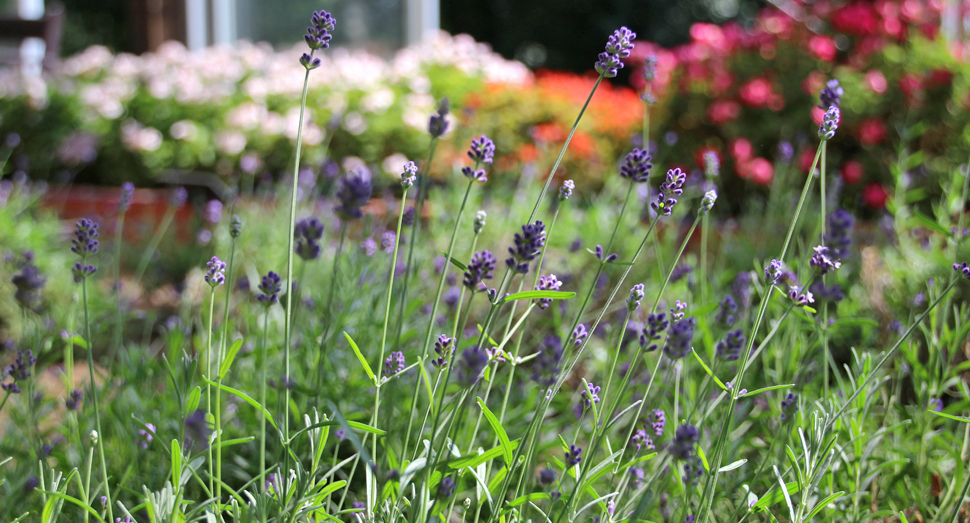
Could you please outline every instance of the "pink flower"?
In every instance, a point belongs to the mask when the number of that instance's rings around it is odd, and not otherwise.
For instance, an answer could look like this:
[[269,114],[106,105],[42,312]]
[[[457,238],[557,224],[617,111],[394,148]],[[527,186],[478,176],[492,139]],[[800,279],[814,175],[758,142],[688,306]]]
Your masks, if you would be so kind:
[[825,61],[834,61],[838,51],[833,38],[823,35],[813,35],[808,41],[808,50],[811,55],[818,59]]
[[764,158],[758,157],[748,162],[747,171],[752,182],[762,185],[770,185],[773,180],[774,174],[774,169],[771,162]]
[[717,100],[712,103],[708,109],[707,115],[710,122],[715,125],[721,125],[735,120],[740,114],[740,105],[732,100]]
[[739,94],[742,103],[747,106],[755,108],[760,108],[766,106],[774,95],[771,83],[766,78],[760,77],[751,80],[740,87]]
[[888,83],[885,77],[881,71],[877,69],[872,69],[866,73],[865,79],[868,87],[874,92],[878,94],[885,94],[888,89]]
[[730,153],[737,163],[743,163],[749,161],[753,156],[753,147],[750,141],[745,138],[737,138],[730,143],[729,147]]
[[907,98],[912,99],[922,98],[922,82],[920,77],[913,73],[906,73],[899,78],[899,88]]
[[855,184],[861,182],[864,177],[864,168],[862,163],[857,160],[849,160],[842,166],[841,171],[842,177],[845,183],[850,184]]
[[881,119],[875,118],[869,118],[862,122],[859,128],[859,140],[862,145],[867,146],[876,145],[886,140],[887,135],[887,130],[885,125]]
[[883,185],[874,182],[867,185],[862,192],[862,200],[865,205],[873,209],[880,209],[884,207],[888,199],[889,193]]
[[878,14],[872,4],[865,2],[855,1],[841,7],[833,12],[831,18],[831,24],[837,31],[855,36],[868,36],[877,32],[879,28]]

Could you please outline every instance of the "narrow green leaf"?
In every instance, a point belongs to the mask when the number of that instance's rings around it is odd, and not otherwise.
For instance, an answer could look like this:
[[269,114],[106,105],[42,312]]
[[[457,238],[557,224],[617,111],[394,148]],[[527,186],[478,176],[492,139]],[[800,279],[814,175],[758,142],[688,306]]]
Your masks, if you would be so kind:
[[219,376],[220,380],[224,379],[228,372],[236,356],[243,344],[243,338],[239,338],[233,342],[232,346],[228,349],[221,367],[220,368]]
[[806,517],[803,521],[811,521],[813,517],[823,510],[826,506],[833,502],[845,493],[841,491],[832,494],[827,497],[818,503],[815,507]]
[[708,461],[702,447],[698,445],[696,448],[699,456],[702,462],[702,464],[706,473],[710,473],[710,469]]
[[447,252],[442,251],[441,254],[450,260],[451,264],[455,265],[459,270],[463,271],[467,271],[467,266],[453,257],[448,257]]
[[953,415],[942,412],[938,412],[933,410],[928,410],[928,412],[934,415],[952,420],[970,424],[970,418],[967,418]]
[[722,390],[727,391],[729,390],[714,374],[710,368],[706,365],[696,351],[695,352],[692,348],[691,352],[702,367],[705,371],[714,381]]
[[504,509],[507,510],[523,505],[530,502],[550,499],[550,494],[542,492],[537,492],[521,496],[511,501]]
[[185,408],[184,417],[187,417],[196,410],[197,410],[200,402],[201,396],[201,388],[197,386],[192,389],[192,390],[186,402]]
[[[497,346],[500,344],[491,338],[491,336],[486,334],[486,340],[493,346]],[[478,323],[477,328],[480,334],[483,332],[483,327],[479,324]]]
[[73,344],[78,346],[86,350],[88,347],[88,345],[84,338],[79,335],[74,335],[70,340]]
[[226,385],[214,382],[203,377],[203,381],[213,386],[218,387],[225,391],[238,397],[248,403],[259,411],[263,412],[270,424],[279,431],[278,426],[271,414],[261,405],[257,401],[241,391],[230,387]]
[[913,219],[918,222],[922,226],[934,231],[946,237],[950,237],[950,231],[936,220],[934,220],[926,216],[916,209],[912,209],[913,215]]
[[351,337],[351,336],[344,331],[344,335],[351,346],[356,355],[360,362],[365,372],[373,383],[377,384],[376,378],[367,361],[360,351],[357,345]]
[[[480,454],[476,453],[461,457],[448,462],[447,466],[453,469],[459,469],[467,467],[472,468],[476,467],[481,464],[489,461],[504,454],[505,450],[504,446],[499,445]],[[511,446],[513,450],[517,448],[520,440],[510,441]]]
[[740,459],[730,464],[720,468],[718,472],[721,473],[731,471],[741,467],[742,466],[747,463],[747,459]]
[[748,397],[774,390],[789,388],[794,386],[794,384],[785,384],[781,385],[778,385],[761,388],[744,394],[744,397]]
[[105,523],[105,521],[95,510],[85,503],[71,496],[57,492],[53,492],[39,489],[37,491],[48,495],[54,497],[67,501],[80,507],[95,517],[99,522]]
[[773,466],[773,469],[780,485],[782,494],[785,501],[789,510],[790,516],[790,521],[794,522],[796,519],[795,512],[788,489],[777,467],[778,466]]
[[173,439],[171,443],[172,482],[173,486],[178,490],[180,485],[178,481],[181,475],[182,463],[182,459],[181,448],[176,439]]
[[569,299],[576,296],[576,292],[554,291],[534,291],[525,291],[512,294],[504,298],[503,302],[507,303],[511,301],[531,299]]
[[496,417],[488,408],[480,397],[477,397],[476,399],[488,421],[497,435],[504,451],[504,457],[507,465],[511,466],[513,458],[513,448],[506,432]]

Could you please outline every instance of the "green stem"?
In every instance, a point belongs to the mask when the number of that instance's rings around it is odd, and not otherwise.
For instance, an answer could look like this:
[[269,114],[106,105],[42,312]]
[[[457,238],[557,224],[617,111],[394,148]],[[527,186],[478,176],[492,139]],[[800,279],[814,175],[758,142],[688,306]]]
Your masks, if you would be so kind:
[[[284,374],[286,380],[290,378],[290,353],[292,329],[293,295],[294,241],[300,160],[302,152],[304,119],[306,106],[310,69],[306,69],[304,80],[298,125],[298,132],[292,181],[288,228],[287,233],[287,267],[286,278],[287,286],[284,334]],[[283,420],[283,441],[288,441],[290,436],[289,429],[289,416],[290,388],[284,386]],[[287,491],[287,471],[288,453],[284,453],[284,466],[281,471],[283,486],[283,490]],[[310,51],[311,58],[314,51]]]
[[[421,359],[423,362],[427,356],[433,333],[438,306],[448,271],[451,265],[450,260],[453,254],[458,232],[470,192],[474,184],[474,180],[469,180],[455,223],[451,236],[445,262],[442,269],[426,332]],[[417,403],[420,381],[420,374],[416,379],[408,412],[413,413]],[[404,449],[408,449],[414,417],[412,414],[409,418]],[[430,397],[428,401],[434,401]],[[447,387],[447,381],[444,386]],[[432,440],[434,435],[432,431]]]
[[[93,403],[97,433],[97,445],[102,473],[102,478],[105,490],[105,495],[108,501],[108,513],[110,522],[114,520],[110,490],[103,446],[103,442],[104,436],[101,425],[100,410],[97,388],[94,374],[93,341],[91,334],[90,320],[87,287],[87,277],[83,276],[81,281],[82,287],[82,296],[84,312],[86,337],[88,345],[88,362],[90,386]],[[85,257],[82,257],[82,266],[85,261]]]
[[120,210],[116,223],[115,240],[115,253],[114,276],[116,311],[116,318],[114,332],[114,342],[112,346],[114,351],[118,351],[121,346],[123,334],[123,319],[121,297],[121,283],[120,278],[122,235],[124,224],[125,214],[124,210]]
[[266,464],[266,416],[265,412],[267,387],[268,350],[267,343],[268,326],[269,322],[269,310],[267,306],[264,313],[264,324],[262,333],[261,348],[262,355],[261,364],[260,403],[263,407],[260,411],[260,480],[261,484],[260,491],[265,494],[266,490],[265,486]]
[[[701,523],[705,522],[710,512],[719,471],[723,457],[724,448],[740,392],[743,388],[743,379],[754,343],[770,301],[772,288],[768,287],[761,299],[761,304],[748,340],[736,377],[733,381],[733,390],[730,395],[730,400],[728,410],[722,424],[719,436],[715,443],[714,452],[710,461],[709,477],[700,500],[700,507],[697,520]],[[819,146],[805,183],[780,255],[778,259],[783,263],[789,247],[810,188],[815,169],[823,148],[824,140]]]
[[600,75],[592,88],[588,97],[576,119],[570,131],[556,160],[553,165],[535,204],[534,208],[527,223],[532,223],[537,215],[539,207],[563,158],[571,140],[576,131],[581,120],[596,90],[602,81],[604,76]]
[[221,413],[221,395],[223,379],[225,372],[222,368],[225,358],[229,333],[229,310],[232,292],[232,279],[236,238],[232,236],[230,244],[230,255],[226,275],[226,296],[224,308],[222,336],[217,360],[218,386],[216,390],[215,423],[217,452],[216,459],[216,497],[217,503],[221,502],[222,478],[222,436]]
[[[412,228],[403,280],[400,304],[398,309],[397,328],[394,345],[395,350],[399,349],[400,339],[403,329],[404,315],[416,242],[419,234],[425,199],[430,188],[430,181],[429,172],[436,149],[438,138],[432,138],[427,158],[422,170],[417,179],[418,189],[418,195],[415,206],[414,220],[412,224]],[[402,206],[407,204],[402,198]]]
[[[213,363],[214,359],[212,353],[212,340],[213,322],[215,299],[215,287],[210,287],[210,300],[209,315],[206,342],[206,365],[207,371],[205,376],[207,381],[206,388],[206,401],[207,417],[206,421],[208,421],[208,416],[213,415],[212,402],[212,387],[208,382],[212,381],[214,376],[213,371]],[[215,492],[214,485],[214,463],[212,446],[207,440],[206,444],[208,456],[209,488],[209,492]]]
[[[829,397],[829,376],[831,364],[828,340],[828,305],[827,300],[822,305],[822,316],[821,335],[824,367],[823,382],[824,398]],[[820,205],[821,211],[820,215],[821,237],[822,246],[826,244],[826,219],[827,215],[826,206],[826,163],[827,141],[822,141],[820,184]],[[822,285],[825,285],[825,275],[822,275]]]

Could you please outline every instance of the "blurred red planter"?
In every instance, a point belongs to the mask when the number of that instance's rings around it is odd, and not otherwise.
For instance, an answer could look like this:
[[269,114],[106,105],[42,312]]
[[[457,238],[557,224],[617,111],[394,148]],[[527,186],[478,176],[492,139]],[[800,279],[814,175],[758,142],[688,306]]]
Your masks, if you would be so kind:
[[[95,219],[100,225],[104,234],[113,233],[121,189],[116,187],[79,186],[77,185],[55,186],[50,187],[41,200],[41,206],[56,213],[62,219],[72,221],[83,217]],[[141,242],[149,240],[156,229],[160,225],[169,209],[174,189],[136,189],[130,207],[125,216],[124,239],[130,242]],[[192,237],[193,209],[191,205],[183,205],[175,214],[172,227],[179,240],[186,241]]]

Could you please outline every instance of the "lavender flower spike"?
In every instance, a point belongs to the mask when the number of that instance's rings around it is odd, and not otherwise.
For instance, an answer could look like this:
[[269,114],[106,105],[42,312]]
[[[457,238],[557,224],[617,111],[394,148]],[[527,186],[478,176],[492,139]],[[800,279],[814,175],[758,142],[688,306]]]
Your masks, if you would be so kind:
[[638,283],[633,286],[630,292],[630,297],[626,300],[628,312],[632,312],[638,308],[645,295],[645,289],[644,284]]
[[699,212],[700,215],[705,215],[709,213],[713,207],[717,199],[717,194],[716,190],[711,190],[706,192],[702,200],[701,205]]
[[401,186],[406,189],[412,187],[416,180],[417,168],[416,164],[412,161],[408,161],[404,166],[403,171],[401,175]]
[[823,88],[820,94],[820,101],[819,108],[827,110],[833,106],[840,107],[841,97],[844,93],[844,89],[840,85],[839,79],[832,79],[826,82],[826,87]]
[[652,156],[644,149],[635,148],[625,156],[624,162],[620,169],[620,176],[628,180],[632,183],[641,183],[649,181],[650,171],[653,167],[652,161]]
[[811,266],[819,270],[820,274],[825,274],[841,267],[841,263],[840,262],[829,257],[829,248],[821,245],[814,248],[815,253],[812,257],[810,263]]
[[704,168],[704,176],[709,179],[719,176],[720,163],[718,156],[714,151],[708,150],[703,154]]
[[332,38],[330,32],[335,29],[335,19],[326,11],[321,10],[313,13],[311,20],[311,27],[308,28],[305,36],[305,40],[311,52],[318,49],[325,49],[329,47],[329,43]]
[[358,219],[364,215],[361,208],[369,202],[372,194],[372,184],[370,172],[363,168],[358,168],[351,172],[339,182],[336,195],[340,203],[335,210],[339,217],[346,221]]
[[[540,291],[558,291],[564,282],[558,280],[554,274],[550,274],[549,276],[541,276],[538,283],[533,290]],[[554,301],[550,298],[540,298],[535,300],[536,305],[541,309],[546,309]]]
[[134,196],[135,188],[134,184],[130,182],[124,182],[121,187],[121,193],[118,206],[118,214],[124,214],[129,210],[133,196]]
[[546,235],[545,226],[542,221],[537,220],[535,223],[523,225],[521,234],[517,232],[514,237],[514,247],[509,248],[510,257],[506,261],[506,266],[518,273],[523,274],[527,273],[529,269],[529,263],[537,257],[540,251],[545,244]]
[[435,113],[430,117],[428,130],[433,139],[438,138],[444,134],[447,130],[449,125],[446,117],[449,113],[449,99],[446,97],[441,100]]
[[840,123],[841,113],[839,107],[836,105],[832,105],[827,109],[822,122],[819,128],[818,135],[821,141],[825,141],[833,139]]
[[225,283],[225,276],[224,272],[226,268],[226,263],[222,262],[218,257],[213,256],[211,260],[206,263],[207,269],[205,277],[206,283],[210,285],[210,287],[214,288]]
[[493,279],[493,272],[497,265],[497,261],[493,254],[486,250],[474,254],[464,274],[463,285],[473,292],[479,290],[484,279]]
[[575,188],[575,184],[573,180],[565,180],[560,188],[559,194],[558,198],[560,202],[563,201],[568,200],[571,196]]
[[629,56],[631,51],[634,47],[633,41],[636,37],[636,34],[625,27],[621,27],[612,34],[609,38],[604,52],[599,54],[598,60],[595,64],[595,69],[603,78],[612,78],[616,76],[619,69],[623,67],[621,59]]
[[486,136],[484,135],[472,140],[470,150],[467,154],[474,162],[479,163],[491,164],[493,161],[495,150],[495,145],[493,141]]
[[79,255],[83,258],[91,254],[95,254],[99,251],[98,230],[98,224],[86,218],[83,218],[76,223],[75,228],[74,237],[72,240],[72,252]]
[[674,206],[678,200],[673,196],[679,196],[683,192],[682,188],[687,177],[680,168],[668,169],[666,180],[660,185],[657,197],[657,201],[651,203],[651,208],[660,215],[670,216]]
[[963,262],[958,264],[956,263],[953,264],[953,270],[957,272],[965,278],[970,280],[970,264],[967,262]]
[[282,289],[281,282],[281,277],[273,271],[270,271],[262,277],[260,285],[258,287],[260,293],[257,297],[257,301],[265,307],[269,307],[273,304],[278,302],[278,296]]

